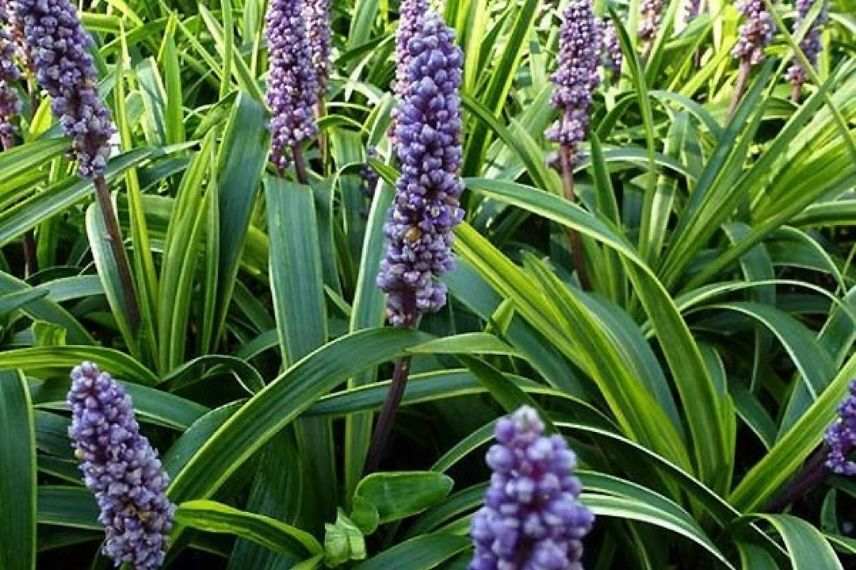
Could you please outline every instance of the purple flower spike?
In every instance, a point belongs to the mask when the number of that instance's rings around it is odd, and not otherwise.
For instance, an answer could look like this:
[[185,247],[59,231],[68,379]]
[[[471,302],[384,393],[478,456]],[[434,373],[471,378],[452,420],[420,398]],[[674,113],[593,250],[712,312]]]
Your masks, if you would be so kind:
[[80,175],[86,178],[94,178],[104,174],[110,153],[109,141],[114,131],[109,111],[99,97],[97,86],[97,74],[88,50],[92,44],[92,39],[80,22],[73,4],[68,0],[16,0],[16,16],[22,21],[27,49],[36,73],[37,82],[51,96],[53,113],[58,119],[64,133],[72,139],[72,150],[77,161]]
[[739,8],[745,20],[740,29],[740,37],[732,52],[733,56],[752,66],[759,64],[764,58],[764,48],[772,41],[775,30],[775,25],[770,15],[765,8],[763,0],[742,0]]
[[642,19],[639,29],[638,37],[644,42],[649,43],[653,42],[658,31],[664,5],[663,0],[643,0],[641,5]]
[[[828,12],[825,0],[796,0],[795,4],[798,15],[794,22],[794,34],[799,29],[815,2],[820,1],[824,3],[820,13],[801,42],[800,47],[811,64],[815,65],[822,49],[821,36],[823,25],[828,21]],[[807,72],[795,58],[787,73],[788,79],[794,87],[801,87],[807,80]]]
[[270,125],[272,136],[271,162],[282,172],[290,163],[289,152],[317,133],[314,110],[319,91],[318,78],[312,65],[312,53],[303,14],[303,0],[271,0],[266,19],[266,32],[270,61],[267,100],[273,116]]
[[20,73],[14,61],[16,49],[10,30],[11,26],[6,4],[6,0],[0,0],[0,142],[3,148],[9,148],[14,145],[14,138],[16,131],[14,122],[21,109],[21,104],[13,84],[20,79]]
[[558,68],[552,77],[555,88],[552,98],[552,105],[562,111],[562,118],[548,130],[547,135],[550,140],[569,147],[573,151],[585,138],[589,122],[589,110],[593,100],[593,92],[599,83],[598,66],[601,49],[601,33],[593,12],[590,0],[572,0],[564,14],[560,34],[560,47]]
[[850,384],[850,393],[839,406],[839,420],[828,428],[825,435],[825,441],[829,449],[825,464],[828,469],[839,475],[852,476],[856,475],[856,462],[848,460],[848,456],[856,447],[856,380]]
[[544,436],[544,425],[533,408],[524,406],[510,416],[498,420],[495,431],[496,443],[488,451],[486,459],[493,472],[484,505],[473,517],[470,529],[476,551],[468,570],[582,570],[583,539],[590,531],[594,523],[594,515],[578,501],[582,483],[573,475],[577,459],[562,436]]
[[304,9],[311,55],[312,64],[315,70],[319,87],[319,93],[323,93],[326,87],[329,73],[331,44],[330,11],[330,0],[307,0]]
[[134,413],[131,400],[122,386],[92,363],[85,362],[71,372],[72,385],[67,399],[72,412],[72,422],[69,433],[86,487],[94,494],[100,509],[99,522],[105,526],[106,538],[102,552],[117,564],[129,563],[134,570],[154,570],[161,566],[165,557],[167,535],[171,528],[175,508],[165,495],[169,480],[154,449],[140,431]]
[[400,7],[400,17],[396,37],[396,75],[394,91],[400,100],[404,97],[408,82],[411,53],[409,46],[411,39],[420,32],[422,19],[429,9],[428,0],[402,0]]
[[602,22],[603,39],[602,40],[602,59],[604,67],[610,71],[613,76],[619,76],[621,72],[623,57],[619,40],[615,26],[610,17],[605,17]]
[[408,44],[409,65],[405,92],[396,124],[396,150],[401,166],[401,173],[396,186],[396,194],[385,230],[388,246],[377,280],[378,285],[387,295],[387,314],[393,326],[412,326],[422,313],[439,311],[446,303],[446,286],[436,281],[436,277],[454,268],[454,259],[451,249],[453,238],[452,230],[464,218],[458,200],[462,189],[459,173],[462,152],[460,142],[461,123],[459,89],[462,72],[462,53],[454,42],[454,33],[436,14],[430,13],[422,19],[421,27]]

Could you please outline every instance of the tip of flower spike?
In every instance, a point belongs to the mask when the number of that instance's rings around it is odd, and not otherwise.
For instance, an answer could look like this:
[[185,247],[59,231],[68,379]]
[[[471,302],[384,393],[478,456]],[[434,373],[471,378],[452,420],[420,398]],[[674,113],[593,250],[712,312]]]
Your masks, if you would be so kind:
[[175,508],[165,494],[170,479],[164,471],[157,452],[140,432],[131,400],[121,385],[91,362],[83,362],[71,371],[72,385],[67,399],[73,416],[69,433],[86,487],[94,494],[100,510],[99,520],[105,527],[104,554],[113,559],[117,566],[128,561],[135,570],[155,570],[163,564]]
[[498,443],[492,446],[487,455],[487,462],[493,472],[483,507],[473,517],[471,530],[475,551],[469,570],[493,570],[505,568],[580,569],[583,550],[582,540],[594,525],[594,516],[578,499],[582,486],[573,473],[576,464],[574,455],[561,436],[544,437],[544,423],[533,408],[525,406],[497,421],[496,434]]

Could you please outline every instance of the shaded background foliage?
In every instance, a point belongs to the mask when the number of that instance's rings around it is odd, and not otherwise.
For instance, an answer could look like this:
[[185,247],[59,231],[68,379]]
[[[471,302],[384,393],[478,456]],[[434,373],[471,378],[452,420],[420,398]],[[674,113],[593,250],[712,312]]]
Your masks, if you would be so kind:
[[[735,6],[715,0],[685,29],[680,1],[670,1],[646,59],[636,37],[641,2],[596,5],[599,16],[612,8],[626,60],[621,77],[605,79],[595,98],[591,131],[576,169],[577,205],[565,201],[543,132],[555,117],[549,102],[561,3],[448,0],[441,10],[463,49],[465,222],[457,232],[458,269],[446,277],[451,304],[423,320],[420,332],[383,329],[383,299],[374,284],[383,249],[382,230],[396,175],[388,138],[397,3],[366,0],[333,2],[334,53],[321,141],[308,147],[311,191],[271,175],[263,92],[267,63],[263,0],[209,2],[130,0],[86,3],[81,18],[95,39],[101,91],[119,129],[108,171],[132,264],[143,324],[132,327],[90,184],[77,178],[46,101],[23,94],[22,145],[0,154],[0,469],[0,567],[103,567],[97,553],[102,533],[70,452],[64,403],[70,367],[88,358],[126,383],[148,438],[162,451],[181,525],[168,559],[175,567],[278,568],[341,562],[356,568],[465,568],[471,556],[467,525],[485,490],[483,455],[495,417],[525,401],[535,404],[581,455],[585,502],[599,517],[586,549],[591,568],[842,568],[854,550],[852,481],[832,477],[781,513],[767,510],[818,445],[855,370],[854,224],[856,220],[856,72],[853,1],[831,1],[817,73],[795,105],[785,76],[797,42],[781,27],[731,119],[726,114],[739,71],[731,55],[740,22]],[[382,476],[361,477],[373,412],[383,401],[394,358],[413,356],[413,374]],[[572,273],[565,229],[581,233],[592,290],[582,291]],[[368,200],[359,176],[369,147],[377,147],[378,190]],[[23,238],[33,230],[37,271],[26,273]],[[770,4],[775,18],[790,31],[794,6]]]

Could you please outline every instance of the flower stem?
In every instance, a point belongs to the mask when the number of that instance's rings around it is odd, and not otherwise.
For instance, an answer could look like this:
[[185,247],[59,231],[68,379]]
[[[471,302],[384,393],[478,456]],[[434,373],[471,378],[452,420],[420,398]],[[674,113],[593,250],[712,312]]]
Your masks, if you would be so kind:
[[305,161],[301,147],[295,146],[292,149],[295,171],[298,182],[305,185],[309,183],[309,179]]
[[126,253],[116,212],[112,202],[105,178],[102,176],[98,176],[93,180],[95,188],[96,197],[100,207],[107,232],[107,236],[118,270],[128,313],[127,317],[133,331],[138,329],[140,318],[140,312],[135,291],[129,260]]
[[[585,264],[585,259],[581,237],[577,231],[571,228],[567,228],[567,233],[572,252],[573,264],[577,274],[581,287],[585,290],[590,289],[590,283]],[[566,145],[561,145],[560,151],[563,186],[565,197],[568,201],[573,203],[575,199],[574,183],[573,176],[573,162],[571,149]]]
[[393,423],[404,394],[409,375],[411,360],[409,356],[396,361],[392,382],[382,410],[375,428],[366,464],[365,474],[371,474],[378,469],[391,433]]
[[811,457],[799,473],[788,485],[785,490],[768,505],[765,512],[777,512],[781,511],[789,505],[802,497],[818,485],[823,482],[827,475],[827,471],[825,465],[825,461],[828,451],[824,443]]
[[797,82],[792,84],[791,97],[792,101],[796,104],[799,104],[801,97],[801,84]]
[[746,88],[751,70],[751,65],[749,61],[743,58],[740,65],[738,77],[729,107],[727,116],[729,121],[732,119],[734,114]]

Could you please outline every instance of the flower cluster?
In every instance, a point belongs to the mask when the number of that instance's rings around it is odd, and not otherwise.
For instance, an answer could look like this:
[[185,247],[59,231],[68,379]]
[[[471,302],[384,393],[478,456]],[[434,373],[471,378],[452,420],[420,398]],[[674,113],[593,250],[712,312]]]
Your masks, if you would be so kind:
[[92,39],[82,26],[72,3],[68,0],[16,0],[16,12],[23,25],[27,49],[36,73],[37,82],[51,96],[53,113],[58,118],[64,133],[72,138],[72,148],[81,177],[93,178],[104,174],[110,153],[109,141],[114,131],[109,111],[99,97],[97,86],[97,74],[88,50],[92,44]]
[[454,267],[454,258],[450,248],[453,240],[452,229],[464,218],[458,200],[462,189],[459,173],[462,152],[460,142],[461,123],[459,89],[462,72],[462,53],[454,42],[454,34],[436,14],[429,13],[421,21],[421,26],[408,44],[409,67],[395,131],[396,150],[401,166],[401,174],[396,186],[396,194],[385,230],[388,246],[377,280],[378,285],[387,295],[387,315],[394,326],[411,326],[422,313],[437,311],[446,304],[446,287],[435,278]]
[[317,81],[319,86],[319,93],[323,93],[327,83],[329,73],[331,44],[330,11],[330,0],[307,0],[303,10],[306,23],[312,64],[316,72]]
[[[821,11],[800,43],[800,47],[810,63],[814,66],[822,49],[821,38],[822,29],[828,18],[828,12],[825,0],[795,0],[798,17],[794,21],[794,34],[799,29],[816,1],[824,2]],[[793,86],[800,87],[807,81],[807,73],[803,66],[795,59],[787,72],[787,77]]]
[[737,43],[733,49],[732,54],[742,62],[753,66],[759,64],[764,58],[764,48],[772,41],[775,31],[775,25],[770,15],[765,8],[763,0],[742,0],[739,7],[745,19],[740,29],[740,36]]
[[623,60],[623,56],[616,28],[610,17],[603,18],[601,27],[603,36],[602,41],[602,59],[604,67],[610,71],[615,76],[620,75]]
[[662,15],[664,4],[663,0],[642,0],[641,8],[642,16],[642,21],[639,28],[638,36],[644,42],[649,43],[653,41],[657,33]]
[[72,385],[67,399],[72,412],[72,421],[69,432],[86,486],[95,495],[100,511],[99,521],[105,526],[106,538],[102,551],[117,564],[130,563],[134,570],[152,570],[160,567],[164,561],[167,535],[172,525],[174,507],[166,497],[168,479],[154,449],[140,431],[134,413],[131,400],[122,386],[92,363],[85,362],[71,372]]
[[5,148],[13,147],[16,130],[14,124],[15,117],[20,113],[21,104],[13,84],[20,79],[20,73],[14,61],[16,49],[12,36],[9,16],[6,5],[6,0],[0,0],[0,143]]
[[825,435],[825,441],[829,451],[826,460],[826,467],[836,474],[850,476],[856,475],[856,462],[848,460],[848,456],[856,447],[856,380],[850,384],[850,393],[839,406],[839,420],[828,428]]
[[271,0],[266,19],[266,32],[270,61],[267,96],[268,104],[272,113],[270,128],[272,135],[272,147],[271,160],[277,169],[284,170],[290,163],[289,152],[317,132],[314,110],[319,91],[318,79],[312,64],[312,54],[303,9],[303,0]]
[[544,437],[544,426],[534,409],[524,406],[510,416],[498,420],[495,431],[497,443],[491,447],[487,455],[487,462],[493,472],[484,505],[472,518],[471,534],[475,544],[475,554],[469,570],[527,569],[562,570],[582,570],[581,560],[583,549],[582,540],[593,527],[594,515],[578,501],[582,483],[572,474],[577,464],[575,456],[561,436]]
[[601,36],[599,27],[592,10],[591,0],[572,0],[564,13],[560,34],[560,47],[558,68],[552,77],[555,88],[552,98],[552,105],[562,111],[562,117],[548,130],[547,135],[550,140],[574,149],[585,137],[589,122],[589,111],[593,98],[593,92],[599,83],[598,66],[601,48]]
[[401,0],[399,22],[395,38],[396,46],[395,54],[396,66],[396,76],[393,88],[395,93],[400,99],[404,97],[408,82],[411,53],[409,48],[410,40],[420,32],[422,19],[429,9],[428,0]]

